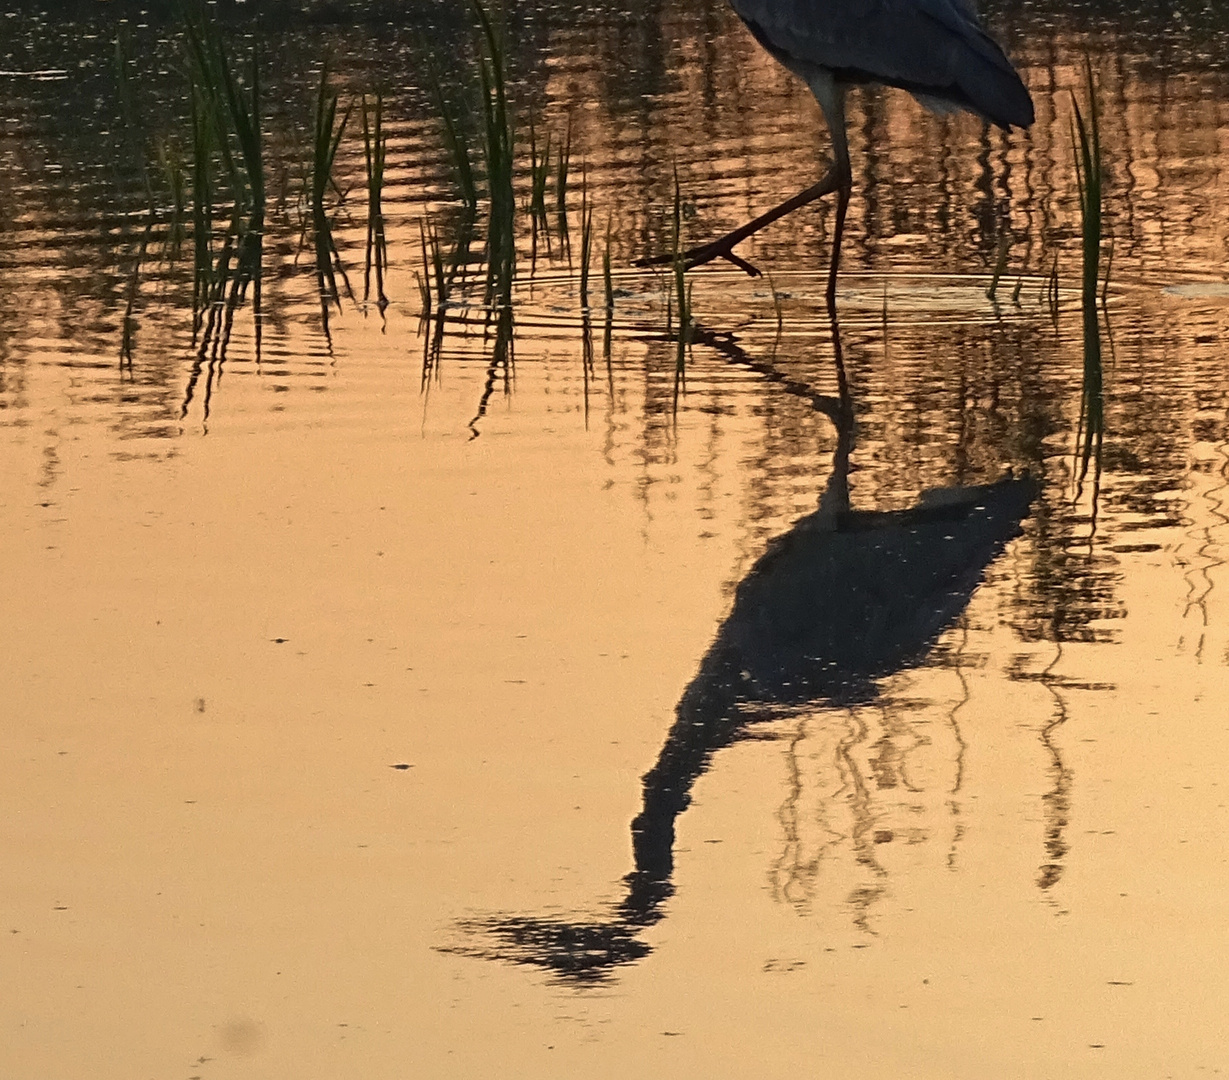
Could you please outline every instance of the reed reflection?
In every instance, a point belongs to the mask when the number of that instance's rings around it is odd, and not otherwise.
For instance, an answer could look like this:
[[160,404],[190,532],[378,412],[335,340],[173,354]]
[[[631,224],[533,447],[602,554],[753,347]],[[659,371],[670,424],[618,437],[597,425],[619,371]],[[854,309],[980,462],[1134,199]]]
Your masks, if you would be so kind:
[[[924,659],[941,633],[959,618],[987,568],[1019,530],[1039,487],[1029,478],[928,490],[908,510],[857,510],[850,505],[849,476],[854,439],[854,415],[835,317],[831,326],[839,395],[821,395],[745,352],[731,337],[697,328],[696,340],[806,400],[832,423],[837,436],[832,468],[814,511],[773,542],[736,589],[733,605],[676,708],[676,718],[655,763],[643,778],[643,806],[631,824],[634,868],[624,880],[626,893],[605,918],[571,920],[529,916],[485,916],[461,924],[471,939],[448,951],[542,967],[577,983],[592,982],[649,953],[640,932],[664,918],[663,904],[673,892],[675,827],[695,784],[719,749],[752,736],[754,725],[805,709],[814,714],[810,723],[841,726],[845,714],[852,726],[838,741],[842,784],[854,792],[856,826],[849,838],[858,859],[879,878],[870,780],[851,752],[867,738],[852,710],[879,700],[879,681]],[[877,778],[907,783],[903,761],[893,747],[898,730],[877,744]],[[882,890],[872,882],[851,898],[857,923]]]

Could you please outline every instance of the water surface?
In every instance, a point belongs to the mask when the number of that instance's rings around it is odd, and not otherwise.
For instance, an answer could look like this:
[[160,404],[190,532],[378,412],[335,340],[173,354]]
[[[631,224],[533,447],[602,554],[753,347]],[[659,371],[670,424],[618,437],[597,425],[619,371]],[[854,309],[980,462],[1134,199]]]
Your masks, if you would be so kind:
[[[988,16],[1033,90],[1039,120],[1028,134],[987,132],[972,117],[935,118],[898,92],[859,91],[849,105],[855,177],[835,326],[822,307],[831,207],[811,207],[740,248],[772,281],[714,267],[692,274],[697,333],[678,381],[670,280],[631,264],[669,247],[676,166],[688,239],[706,240],[813,181],[828,149],[815,104],[717,2],[523,7],[508,24],[520,130],[573,131],[569,262],[555,230],[536,252],[523,214],[512,353],[495,351],[475,283],[459,287],[442,329],[419,317],[420,218],[454,236],[459,207],[431,91],[427,57],[469,48],[466,21],[446,5],[356,6],[267,19],[269,216],[259,355],[249,303],[222,351],[193,344],[191,259],[155,237],[137,290],[130,355],[121,332],[146,211],[112,58],[124,18],[149,128],[174,135],[185,116],[176,26],[157,8],[9,4],[0,41],[0,642],[5,664],[0,1072],[8,1076],[552,1076],[837,1074],[877,1077],[1196,1076],[1225,1069],[1229,955],[1225,838],[1229,637],[1223,600],[1227,505],[1225,25],[1201,6],[994,4]],[[323,318],[298,198],[314,86],[326,48],[343,98],[383,87],[389,120],[387,310],[361,300],[365,213],[359,140],[342,140],[336,241],[356,292]],[[1075,454],[1083,367],[1078,208],[1068,125],[1087,53],[1100,90],[1113,270],[1104,317],[1106,435],[1101,467],[1081,478]],[[616,298],[609,329],[596,269],[587,321],[579,299],[580,173],[602,245],[609,227]],[[1004,232],[1012,239],[997,305],[985,293]]]

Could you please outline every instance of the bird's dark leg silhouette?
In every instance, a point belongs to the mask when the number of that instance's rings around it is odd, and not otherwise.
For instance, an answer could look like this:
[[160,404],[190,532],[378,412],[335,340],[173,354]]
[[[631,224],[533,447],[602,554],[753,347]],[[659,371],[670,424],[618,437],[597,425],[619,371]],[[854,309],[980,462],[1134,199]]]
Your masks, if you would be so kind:
[[837,189],[838,201],[826,297],[828,311],[835,319],[835,306],[836,286],[844,224],[851,195],[851,186],[848,182]]
[[[818,182],[749,222],[714,241],[682,252],[680,256],[686,270],[723,257],[754,278],[762,273],[757,268],[733,253],[733,247],[781,218],[826,195],[842,190],[841,167],[837,164]],[[639,266],[664,265],[673,262],[674,255],[660,255],[636,261]]]
[[[844,224],[852,189],[852,172],[847,141],[845,111],[845,87],[824,69],[812,69],[806,77],[828,124],[832,136],[834,163],[820,181],[742,226],[711,242],[685,251],[678,256],[687,270],[721,257],[753,277],[761,275],[759,269],[733,252],[735,246],[774,222],[826,195],[835,193],[838,199],[836,220],[826,299],[829,310],[834,311],[837,272]],[[665,265],[674,262],[676,255],[660,255],[636,261],[637,266]]]
[[836,216],[826,296],[828,310],[835,325],[835,306],[836,284],[845,219],[852,191],[852,168],[849,154],[845,110],[845,87],[836,81],[830,73],[819,70],[811,73],[807,81],[823,113],[831,134],[835,161],[832,169],[838,179]]

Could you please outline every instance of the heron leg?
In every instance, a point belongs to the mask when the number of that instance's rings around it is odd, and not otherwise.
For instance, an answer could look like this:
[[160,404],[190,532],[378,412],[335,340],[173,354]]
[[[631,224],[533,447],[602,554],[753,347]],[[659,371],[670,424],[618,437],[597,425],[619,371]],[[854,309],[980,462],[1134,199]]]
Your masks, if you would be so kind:
[[836,285],[844,226],[852,189],[852,169],[848,145],[845,110],[846,87],[827,69],[818,68],[807,73],[807,81],[823,113],[830,130],[835,161],[832,170],[838,179],[836,216],[826,298],[829,312],[835,320]]
[[[733,247],[779,219],[828,194],[845,191],[849,184],[843,177],[848,174],[848,167],[843,171],[838,163],[818,182],[749,222],[712,242],[683,251],[680,256],[687,270],[719,258],[724,258],[753,277],[760,276],[760,270],[733,253]],[[664,265],[674,261],[674,255],[660,255],[636,261],[637,266]]]
[[837,204],[834,234],[826,295],[827,306],[830,313],[835,317],[835,302],[837,278],[844,225],[851,194],[851,186],[848,181],[837,190]]

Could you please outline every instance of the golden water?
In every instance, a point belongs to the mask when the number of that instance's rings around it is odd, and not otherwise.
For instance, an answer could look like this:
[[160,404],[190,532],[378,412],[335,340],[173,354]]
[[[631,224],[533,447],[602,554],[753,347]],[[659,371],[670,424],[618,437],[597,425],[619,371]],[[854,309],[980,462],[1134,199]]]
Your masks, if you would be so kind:
[[[118,359],[127,269],[139,231],[100,155],[113,143],[81,102],[105,93],[114,25],[96,20],[41,39],[21,15],[3,69],[85,71],[73,79],[3,76],[0,194],[0,754],[0,1075],[7,1077],[521,1077],[855,1075],[870,1077],[1198,1076],[1226,1069],[1229,990],[1229,618],[1224,601],[1229,492],[1224,75],[1171,26],[1163,56],[1140,52],[1124,15],[1120,37],[1035,6],[1002,5],[994,24],[1024,68],[1040,117],[1029,135],[984,134],[972,118],[936,120],[898,93],[861,93],[850,102],[855,174],[838,328],[856,418],[848,485],[855,510],[907,510],[922,493],[1029,475],[1040,485],[1028,515],[929,651],[877,679],[877,693],[743,696],[696,707],[742,580],[832,485],[838,433],[811,396],[837,394],[833,330],[822,310],[829,207],[809,209],[741,249],[773,282],[713,268],[693,274],[697,339],[678,401],[664,281],[629,263],[667,246],[675,161],[693,239],[732,226],[813,180],[827,146],[814,104],[717,3],[541,16],[524,24],[518,88],[557,135],[572,115],[574,200],[584,160],[599,238],[611,218],[617,294],[608,353],[600,305],[586,350],[575,261],[522,259],[513,365],[492,368],[477,306],[453,308],[438,357],[417,314],[418,216],[446,214],[451,188],[407,27],[288,30],[275,101],[308,95],[326,41],[349,93],[383,76],[390,89],[389,311],[344,301],[326,337],[290,208],[270,225],[261,356],[245,308],[224,359],[194,355],[188,267],[152,260],[130,365]],[[1087,49],[1101,86],[1113,276],[1107,307],[1105,455],[1099,485],[1077,483],[1074,452],[1082,370],[1078,225],[1067,123]],[[742,719],[712,742],[674,825],[673,866],[637,894],[631,824],[643,809],[643,777],[696,714],[719,724],[723,708]],[[352,280],[361,283],[362,198],[338,228]],[[984,297],[1004,221],[1017,237],[997,307]],[[1057,313],[1042,296],[1055,256],[1063,282]],[[343,172],[362,184],[358,144],[345,143]]]

